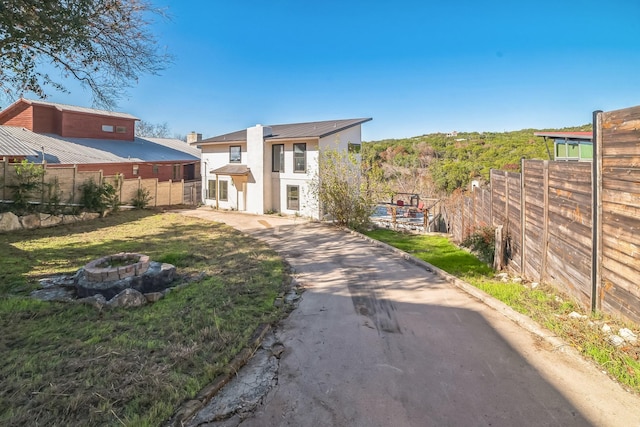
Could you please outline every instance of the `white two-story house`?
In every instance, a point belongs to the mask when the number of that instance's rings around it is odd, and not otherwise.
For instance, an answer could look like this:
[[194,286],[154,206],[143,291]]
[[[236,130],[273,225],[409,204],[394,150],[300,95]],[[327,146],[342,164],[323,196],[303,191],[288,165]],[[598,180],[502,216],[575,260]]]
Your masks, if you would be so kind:
[[191,143],[201,148],[202,156],[203,201],[207,205],[222,209],[235,210],[258,214],[277,212],[285,214],[298,214],[305,217],[320,218],[320,208],[310,186],[318,171],[319,152],[323,149],[352,150],[359,151],[361,142],[361,125],[372,118],[351,119],[264,126],[258,125],[239,131],[217,136]]

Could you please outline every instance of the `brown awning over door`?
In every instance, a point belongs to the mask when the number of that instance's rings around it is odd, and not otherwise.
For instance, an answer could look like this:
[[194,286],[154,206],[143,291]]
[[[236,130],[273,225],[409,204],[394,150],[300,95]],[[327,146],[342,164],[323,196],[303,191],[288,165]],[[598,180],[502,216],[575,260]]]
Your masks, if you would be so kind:
[[245,165],[233,165],[229,164],[214,170],[210,171],[211,174],[221,175],[234,176],[246,176],[250,174],[250,169]]

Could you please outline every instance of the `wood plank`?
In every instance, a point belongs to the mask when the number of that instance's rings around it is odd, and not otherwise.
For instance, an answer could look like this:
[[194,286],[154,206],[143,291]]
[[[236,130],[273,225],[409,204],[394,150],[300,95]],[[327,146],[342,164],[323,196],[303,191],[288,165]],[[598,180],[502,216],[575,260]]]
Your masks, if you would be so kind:
[[637,282],[635,282],[627,276],[617,270],[617,266],[614,264],[607,264],[603,269],[602,279],[604,284],[603,287],[610,287],[613,285],[623,289],[630,294],[640,298],[640,289],[638,289]]
[[549,176],[555,178],[563,176],[582,176],[591,175],[591,162],[574,162],[558,161],[554,161],[549,163]]
[[[603,265],[608,265],[621,276],[626,278],[635,284],[634,286],[639,288],[639,296],[640,294],[640,288],[637,283],[640,283],[640,254],[638,246],[634,243],[620,244],[616,242],[607,241],[603,243],[606,247],[603,248]],[[615,264],[616,268],[613,267]]]
[[[640,207],[640,192],[636,193],[628,190],[612,188],[609,184],[602,191],[602,203],[608,203],[619,204],[636,207]],[[638,189],[640,191],[640,185]]]
[[550,283],[556,286],[565,292],[579,300],[584,306],[588,306],[590,300],[589,293],[582,284],[586,283],[586,279],[574,276],[575,272],[565,268],[562,264],[559,264],[557,259],[550,256],[548,261],[549,265],[548,269],[545,275]]
[[551,215],[551,222],[548,233],[556,238],[563,240],[565,239],[574,241],[576,245],[581,245],[586,247],[590,247],[592,243],[591,240],[591,233],[586,231],[591,229],[578,223],[567,222],[566,224],[560,224],[553,221],[555,215]]
[[621,165],[615,164],[617,165],[612,165],[606,166],[602,172],[605,177],[606,181],[621,181],[633,183],[637,184],[640,183],[640,165],[633,167],[626,165],[619,166]]
[[[617,314],[627,318],[632,321],[640,323],[640,313],[637,308],[640,306],[640,299],[631,294],[626,290],[607,281],[602,288],[602,308],[608,312]],[[606,268],[603,273],[603,276],[606,272]]]
[[586,195],[592,195],[591,184],[591,177],[586,178],[581,182],[577,180],[568,181],[566,178],[564,179],[549,180],[549,191],[559,194],[565,194],[569,195],[574,193]]
[[549,211],[557,216],[556,220],[561,221],[576,222],[591,228],[592,214],[588,206],[581,206],[578,204],[565,202],[564,204],[553,204],[549,206]]
[[602,234],[607,238],[609,238],[637,244],[638,240],[638,236],[640,233],[640,219],[636,218],[634,222],[633,218],[622,221],[614,214],[607,214],[603,216],[603,223]]
[[627,219],[631,219],[640,217],[640,207],[636,205],[632,205],[625,200],[620,200],[620,203],[614,203],[611,199],[607,197],[605,202],[605,195],[603,191],[603,215],[611,214],[619,216],[619,221],[626,221]]
[[635,121],[640,121],[640,106],[633,107],[610,111],[602,113],[602,126],[603,132],[619,129],[636,128]]
[[603,169],[605,170],[609,168],[623,167],[634,168],[640,168],[640,151],[635,154],[636,155],[623,157],[617,156],[611,156],[603,157]]

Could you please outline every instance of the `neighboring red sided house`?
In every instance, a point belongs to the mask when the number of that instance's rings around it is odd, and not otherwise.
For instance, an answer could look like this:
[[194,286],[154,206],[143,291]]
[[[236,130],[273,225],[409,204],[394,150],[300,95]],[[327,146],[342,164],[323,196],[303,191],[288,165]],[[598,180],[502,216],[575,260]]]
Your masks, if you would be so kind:
[[320,150],[325,149],[349,150],[358,152],[361,144],[361,125],[372,118],[348,119],[264,126],[260,125],[191,143],[200,146],[202,154],[203,203],[219,208],[243,211],[258,214],[273,212],[316,218],[320,218],[320,208],[311,188],[319,166]]
[[46,163],[47,167],[76,166],[79,171],[102,171],[105,176],[121,174],[126,178],[156,178],[160,181],[200,179],[200,150],[178,139],[135,137],[135,122],[139,119],[129,114],[34,100],[21,99],[0,111],[0,156],[11,162],[17,162],[23,159],[36,163]]

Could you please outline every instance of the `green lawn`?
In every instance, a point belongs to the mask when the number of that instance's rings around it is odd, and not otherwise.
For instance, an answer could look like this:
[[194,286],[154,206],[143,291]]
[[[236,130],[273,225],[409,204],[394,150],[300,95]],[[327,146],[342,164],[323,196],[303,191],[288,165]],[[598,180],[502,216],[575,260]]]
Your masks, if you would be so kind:
[[[225,369],[226,363],[246,345],[250,336],[259,324],[273,322],[283,315],[272,305],[288,278],[282,259],[263,244],[226,226],[173,214],[155,214],[148,211],[129,211],[86,223],[0,235],[0,410],[0,425],[31,425],[54,426],[85,425],[161,425],[182,402],[193,397]],[[180,275],[206,274],[205,279],[173,291],[159,302],[134,309],[99,310],[85,305],[38,301],[29,297],[29,292],[37,287],[37,279],[58,274],[71,274],[92,259],[123,251],[149,254],[152,260],[174,263]]]
[[478,260],[475,256],[455,245],[446,236],[407,234],[384,229],[376,229],[364,233],[369,237],[387,243],[437,267],[469,283],[531,318],[555,333],[583,354],[597,362],[622,384],[640,393],[640,345],[627,345],[620,347],[615,347],[608,342],[606,335],[600,332],[600,326],[605,322],[616,330],[622,327],[627,327],[638,332],[640,328],[636,325],[631,325],[624,321],[599,314],[591,315],[591,322],[568,317],[569,313],[574,311],[589,315],[581,309],[579,304],[549,285],[541,285],[535,288],[518,283],[496,280],[492,269]]

